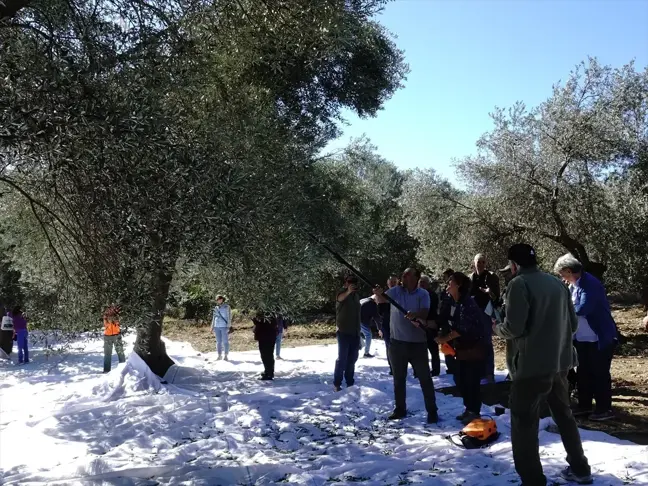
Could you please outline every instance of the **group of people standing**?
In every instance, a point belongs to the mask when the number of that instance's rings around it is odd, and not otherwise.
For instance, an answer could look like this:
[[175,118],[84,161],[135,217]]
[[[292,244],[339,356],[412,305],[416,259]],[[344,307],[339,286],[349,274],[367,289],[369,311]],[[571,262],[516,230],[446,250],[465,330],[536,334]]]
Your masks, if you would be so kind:
[[[584,271],[581,263],[571,255],[560,257],[554,269],[561,279],[539,270],[535,249],[525,244],[517,244],[508,249],[508,266],[501,270],[506,286],[501,295],[499,277],[487,270],[485,257],[478,254],[474,261],[475,271],[470,275],[449,270],[443,274],[447,285],[437,301],[433,282],[411,267],[404,271],[400,282],[394,276],[388,280],[386,290],[376,286],[371,297],[360,299],[358,279],[349,274],[336,298],[336,315],[338,350],[333,382],[334,390],[340,391],[344,381],[348,387],[355,385],[355,366],[361,347],[361,334],[374,322],[385,342],[390,372],[393,377],[395,407],[389,419],[396,420],[406,416],[406,389],[407,367],[411,364],[422,390],[429,424],[439,420],[432,377],[440,372],[439,344],[445,356],[448,372],[453,373],[466,409],[457,419],[466,424],[480,416],[482,403],[480,387],[483,379],[494,380],[493,334],[506,341],[509,378],[512,382],[510,394],[511,436],[515,465],[524,485],[546,485],[538,450],[538,427],[541,408],[547,403],[561,436],[570,465],[561,472],[563,479],[581,484],[592,484],[590,467],[584,454],[575,415],[587,414],[591,420],[606,420],[612,417],[610,368],[617,337],[617,332],[603,285],[592,275]],[[568,374],[575,369],[579,404],[574,408],[570,403]],[[369,349],[365,347],[365,356],[371,357]],[[427,351],[432,353],[431,368]]]
[[2,357],[6,359],[11,359],[11,355],[13,351],[13,346],[14,340],[17,344],[18,352],[18,364],[26,364],[30,362],[29,356],[28,331],[27,319],[20,306],[16,306],[10,311],[3,311],[0,327],[0,349],[3,353]]
[[[17,342],[18,354],[18,364],[26,364],[30,362],[29,349],[29,335],[27,319],[20,306],[15,306],[11,312],[3,312],[2,320],[0,326],[0,348],[2,357],[9,360],[13,351],[13,342]],[[125,357],[119,315],[120,308],[114,304],[108,306],[104,312],[103,317],[104,360],[103,367],[104,374],[111,370],[111,364],[113,348],[117,351],[119,363],[125,362]]]
[[[259,376],[259,380],[269,381],[274,379],[275,363],[275,358],[281,360],[281,343],[288,327],[288,320],[279,314],[259,311],[252,317],[254,338],[258,343],[259,350],[264,368],[263,373]],[[230,348],[229,337],[232,331],[232,314],[231,309],[224,296],[218,294],[212,316],[212,331],[216,337],[217,359],[228,361]]]
[[[387,290],[377,289],[372,296],[360,300],[358,280],[353,274],[346,277],[341,291],[337,294],[336,313],[338,352],[333,383],[335,391],[340,391],[343,381],[350,387],[354,384],[355,365],[362,348],[361,341],[364,336],[364,358],[371,358],[370,349],[371,330],[374,325],[385,343],[390,373],[394,378],[395,408],[391,418],[396,419],[406,416],[405,391],[408,364],[411,365],[423,391],[430,424],[437,421],[437,415],[432,378],[441,374],[440,345],[452,342],[452,353],[445,356],[448,373],[452,374],[464,398],[465,410],[458,419],[466,423],[479,416],[482,403],[480,388],[482,380],[494,382],[494,357],[490,316],[494,314],[500,294],[498,277],[486,269],[486,259],[480,254],[475,258],[475,272],[469,276],[449,269],[444,273],[445,289],[437,294],[438,283],[412,268],[406,269],[401,278],[393,276],[387,280]],[[389,302],[385,294],[411,313],[406,316]]]

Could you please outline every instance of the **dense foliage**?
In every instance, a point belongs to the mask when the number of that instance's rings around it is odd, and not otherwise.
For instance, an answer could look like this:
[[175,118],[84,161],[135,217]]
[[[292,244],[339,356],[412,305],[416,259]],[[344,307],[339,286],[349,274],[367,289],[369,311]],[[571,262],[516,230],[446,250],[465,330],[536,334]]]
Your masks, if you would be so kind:
[[118,301],[124,310],[124,324],[138,328],[136,350],[159,375],[171,365],[160,338],[165,307],[184,306],[187,317],[206,317],[216,293],[226,294],[237,308],[294,314],[329,308],[343,269],[306,235],[309,231],[336,248],[375,283],[414,264],[437,274],[449,267],[468,271],[474,254],[485,252],[494,268],[505,263],[506,247],[521,239],[537,246],[546,269],[560,253],[571,251],[614,290],[636,293],[647,275],[648,255],[648,70],[638,71],[632,63],[619,69],[599,65],[594,58],[582,64],[538,107],[515,106],[493,111],[493,128],[477,142],[478,154],[457,160],[458,186],[440,178],[433,170],[400,171],[365,140],[356,140],[342,153],[321,155],[324,147],[336,135],[342,109],[372,117],[400,85],[407,71],[402,54],[374,17],[385,2],[374,0],[345,1],[157,0],[57,0],[49,2],[8,0],[0,4],[0,171],[1,299],[7,303],[21,301],[40,325],[78,330],[97,328],[103,307]]
[[[329,217],[319,217],[316,212],[334,213],[317,191],[321,183],[311,166],[321,147],[337,133],[336,122],[343,107],[371,116],[400,85],[407,66],[385,30],[372,19],[384,1],[290,1],[264,2],[237,0],[206,1],[74,0],[24,3],[0,21],[0,150],[3,162],[0,180],[13,194],[3,203],[15,235],[34,236],[16,252],[16,260],[48,272],[31,272],[34,280],[45,283],[63,272],[68,284],[82,290],[90,308],[116,301],[142,320],[135,350],[160,374],[171,365],[160,339],[163,314],[177,261],[202,262],[209,258],[228,271],[243,274],[279,271],[288,251],[303,246],[303,237],[288,231],[297,219],[300,226],[317,227]],[[49,248],[49,256],[40,258],[43,247]],[[275,241],[275,235],[286,235],[283,242]]]
[[521,102],[509,109],[496,109],[492,116],[494,128],[480,138],[477,155],[457,160],[457,171],[463,187],[454,187],[431,172],[415,172],[408,182],[404,202],[415,223],[411,227],[413,234],[422,241],[422,260],[437,269],[447,264],[460,265],[476,252],[487,253],[495,263],[502,263],[506,247],[514,240],[524,240],[537,246],[548,270],[559,253],[571,252],[581,260],[589,271],[605,278],[612,289],[637,293],[648,267],[648,103],[648,68],[638,72],[632,63],[619,69],[601,66],[594,58],[578,66],[567,81],[554,87],[553,95],[538,107],[528,110]]

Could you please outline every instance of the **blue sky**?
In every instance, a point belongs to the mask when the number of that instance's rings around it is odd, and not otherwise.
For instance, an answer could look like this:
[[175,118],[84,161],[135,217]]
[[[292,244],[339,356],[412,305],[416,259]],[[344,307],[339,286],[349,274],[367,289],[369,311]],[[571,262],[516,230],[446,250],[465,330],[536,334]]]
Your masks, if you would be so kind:
[[641,69],[648,64],[648,0],[396,0],[388,4],[379,21],[397,36],[397,45],[404,51],[411,70],[404,87],[393,96],[375,118],[361,120],[350,112],[344,116],[351,125],[343,127],[344,135],[327,146],[327,151],[344,147],[351,138],[366,134],[379,149],[381,155],[404,169],[431,167],[453,180],[452,159],[474,153],[476,139],[492,127],[488,114],[496,106],[507,107],[520,100],[533,107],[548,97],[554,83],[566,79],[575,65],[591,56],[599,58],[600,63],[619,67],[633,59]]

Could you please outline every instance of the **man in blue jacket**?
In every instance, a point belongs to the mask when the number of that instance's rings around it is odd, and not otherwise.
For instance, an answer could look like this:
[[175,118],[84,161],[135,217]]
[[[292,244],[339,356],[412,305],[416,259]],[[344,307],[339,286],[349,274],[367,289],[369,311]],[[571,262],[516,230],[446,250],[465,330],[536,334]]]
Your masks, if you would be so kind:
[[[574,336],[574,343],[578,353],[577,382],[579,405],[574,415],[588,415],[590,420],[601,421],[613,418],[612,407],[611,376],[610,369],[617,338],[616,324],[612,316],[605,288],[598,279],[584,270],[580,261],[570,254],[566,254],[558,259],[554,268],[555,272],[569,284],[572,299],[578,320],[578,329]],[[595,409],[591,406],[593,399],[596,403]]]

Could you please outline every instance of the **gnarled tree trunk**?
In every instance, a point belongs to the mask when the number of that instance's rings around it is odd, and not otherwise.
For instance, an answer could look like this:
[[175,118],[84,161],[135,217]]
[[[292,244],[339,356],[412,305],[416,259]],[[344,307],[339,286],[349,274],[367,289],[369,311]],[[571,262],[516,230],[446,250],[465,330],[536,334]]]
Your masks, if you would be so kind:
[[607,268],[605,264],[598,262],[591,261],[585,247],[581,243],[566,235],[561,235],[560,239],[560,243],[582,263],[585,271],[593,275],[600,280],[603,281],[603,276]]
[[167,299],[172,279],[171,266],[167,268],[160,269],[153,275],[151,284],[152,286],[153,297],[148,322],[138,329],[136,342],[133,350],[141,357],[156,375],[163,377],[174,362],[167,354],[164,343],[161,339],[163,322]]

